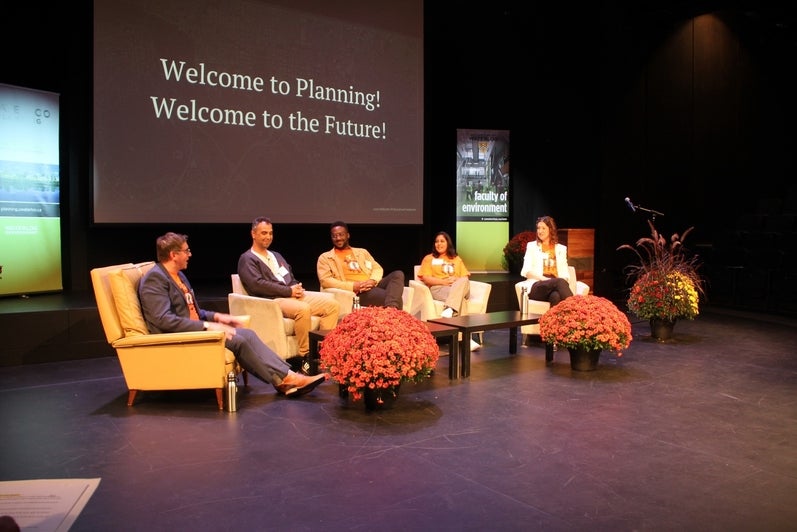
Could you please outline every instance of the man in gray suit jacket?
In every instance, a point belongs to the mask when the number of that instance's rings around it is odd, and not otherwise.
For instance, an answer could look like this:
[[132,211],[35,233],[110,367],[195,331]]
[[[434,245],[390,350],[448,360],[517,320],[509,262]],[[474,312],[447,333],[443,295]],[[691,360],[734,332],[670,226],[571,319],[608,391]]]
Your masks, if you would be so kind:
[[242,327],[242,323],[235,316],[201,309],[189,282],[182,270],[186,269],[191,255],[186,235],[169,232],[159,237],[156,241],[158,263],[142,279],[139,286],[139,297],[144,318],[151,333],[159,333],[206,330],[220,330],[226,333],[226,347],[234,353],[239,364],[247,371],[259,379],[274,386],[279,393],[289,397],[297,397],[308,393],[326,379],[325,374],[310,377],[292,372],[288,364],[260,340],[253,331]]

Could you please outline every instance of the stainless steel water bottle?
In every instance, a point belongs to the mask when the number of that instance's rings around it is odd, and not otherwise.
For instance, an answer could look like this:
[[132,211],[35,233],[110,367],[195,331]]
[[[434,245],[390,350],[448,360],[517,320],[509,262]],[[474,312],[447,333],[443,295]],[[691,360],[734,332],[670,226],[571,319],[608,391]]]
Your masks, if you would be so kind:
[[237,388],[236,377],[234,372],[230,371],[228,374],[227,379],[226,397],[227,401],[227,412],[233,412],[237,411]]
[[360,300],[359,296],[355,295],[353,298],[353,303],[352,310],[355,311],[360,310],[361,306],[360,305]]
[[521,287],[521,313],[523,316],[527,316],[529,312],[529,306],[528,295],[526,287]]

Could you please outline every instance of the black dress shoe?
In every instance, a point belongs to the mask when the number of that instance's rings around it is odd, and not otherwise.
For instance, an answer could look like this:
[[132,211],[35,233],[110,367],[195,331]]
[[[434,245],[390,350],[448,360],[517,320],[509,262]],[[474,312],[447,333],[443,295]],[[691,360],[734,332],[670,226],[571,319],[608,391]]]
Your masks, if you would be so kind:
[[292,371],[297,373],[301,373],[303,364],[306,360],[306,357],[298,356],[289,357],[286,361],[290,366]]

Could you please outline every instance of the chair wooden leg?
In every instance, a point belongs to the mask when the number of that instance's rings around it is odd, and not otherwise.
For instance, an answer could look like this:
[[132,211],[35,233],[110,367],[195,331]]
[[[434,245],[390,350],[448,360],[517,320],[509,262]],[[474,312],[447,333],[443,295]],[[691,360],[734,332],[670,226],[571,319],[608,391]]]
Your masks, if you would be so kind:
[[128,395],[128,399],[127,404],[128,406],[132,406],[133,404],[138,390],[130,389]]
[[220,410],[224,410],[223,401],[223,389],[221,388],[216,388],[215,390],[217,402]]

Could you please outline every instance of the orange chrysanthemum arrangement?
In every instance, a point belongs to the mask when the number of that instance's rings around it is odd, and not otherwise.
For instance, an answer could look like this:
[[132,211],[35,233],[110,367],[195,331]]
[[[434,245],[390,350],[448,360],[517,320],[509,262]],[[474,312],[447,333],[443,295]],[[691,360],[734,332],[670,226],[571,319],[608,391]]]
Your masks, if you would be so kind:
[[551,308],[540,317],[540,335],[543,342],[571,349],[614,351],[621,355],[621,351],[628,348],[632,339],[631,325],[626,315],[621,311],[608,299],[593,295],[577,295],[567,298]]
[[332,378],[347,390],[353,400],[361,399],[365,389],[392,390],[403,382],[417,382],[429,377],[436,366],[439,356],[439,347],[424,323],[406,312],[390,307],[364,307],[345,316],[325,338],[320,349],[321,362]]

